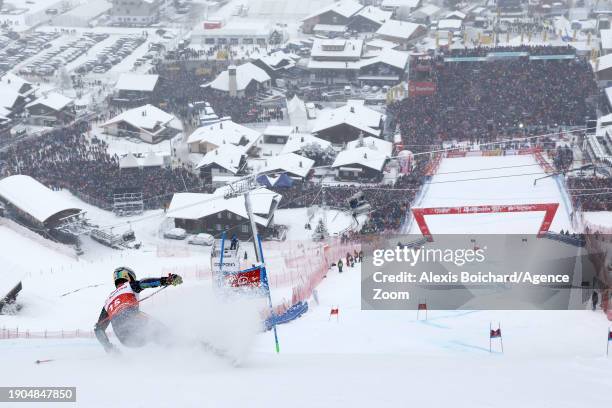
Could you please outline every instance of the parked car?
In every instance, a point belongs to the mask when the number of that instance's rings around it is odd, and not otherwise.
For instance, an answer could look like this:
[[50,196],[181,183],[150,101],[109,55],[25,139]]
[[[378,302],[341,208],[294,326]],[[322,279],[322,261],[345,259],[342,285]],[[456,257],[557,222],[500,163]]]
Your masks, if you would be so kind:
[[181,228],[174,228],[165,232],[163,236],[168,239],[184,240],[187,236],[187,234],[185,230]]
[[194,235],[189,238],[188,241],[189,244],[198,245],[210,246],[213,245],[214,241],[214,237],[212,235],[204,233],[201,233]]

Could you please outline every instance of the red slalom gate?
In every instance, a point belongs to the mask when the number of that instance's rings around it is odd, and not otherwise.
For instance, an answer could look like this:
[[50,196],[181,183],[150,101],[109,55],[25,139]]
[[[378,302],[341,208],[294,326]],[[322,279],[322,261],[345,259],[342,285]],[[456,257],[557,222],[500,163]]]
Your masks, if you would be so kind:
[[549,229],[559,205],[558,203],[546,203],[542,204],[523,204],[501,205],[483,205],[475,206],[445,207],[413,208],[412,210],[415,220],[423,236],[429,240],[433,240],[433,238],[424,216],[433,215],[446,215],[453,214],[455,215],[468,214],[504,213],[527,212],[545,212],[544,218],[538,232],[538,237],[544,236]]

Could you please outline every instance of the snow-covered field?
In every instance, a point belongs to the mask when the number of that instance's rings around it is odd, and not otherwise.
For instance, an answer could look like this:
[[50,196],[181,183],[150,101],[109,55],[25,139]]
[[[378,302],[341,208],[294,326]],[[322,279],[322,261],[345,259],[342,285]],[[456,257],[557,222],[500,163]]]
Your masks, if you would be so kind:
[[[558,209],[550,229],[552,231],[568,230],[573,231],[570,218],[570,201],[566,193],[560,189],[553,177],[540,179],[546,175],[531,155],[518,155],[514,156],[447,158],[442,160],[438,171],[429,184],[425,186],[422,200],[416,203],[415,207],[444,207],[472,205],[559,203]],[[529,212],[525,213],[499,214],[442,215],[426,216],[426,220],[432,233],[517,233],[536,234],[543,218],[544,212]],[[420,233],[416,223],[411,223],[409,233]]]
[[[237,367],[190,344],[168,348],[150,346],[135,350],[124,349],[120,356],[106,356],[94,339],[68,340],[2,340],[0,344],[4,370],[0,370],[0,382],[4,385],[69,385],[78,387],[78,406],[183,407],[314,407],[476,406],[499,407],[536,406],[584,407],[609,402],[609,384],[612,379],[612,361],[605,357],[607,322],[602,314],[585,311],[562,312],[430,311],[428,321],[417,321],[414,311],[360,311],[360,275],[357,267],[342,274],[331,272],[319,289],[320,306],[311,301],[311,310],[296,322],[279,327],[281,354],[274,353],[272,333],[256,334],[252,326],[254,318],[246,306],[217,303],[204,282],[166,290],[165,300],[147,305],[144,310],[185,334],[185,327],[233,350],[242,358]],[[100,297],[82,293],[78,307],[61,309],[46,319],[58,322],[69,321],[73,315],[85,315],[92,322],[101,301]],[[504,333],[504,353],[488,351],[488,330],[490,321],[501,322]],[[340,318],[328,321],[330,306],[339,306]],[[55,359],[49,363],[37,365],[35,359]],[[199,308],[213,305],[215,310]]]
[[[209,248],[188,246],[185,242],[169,243],[158,236],[162,212],[150,212],[129,220],[144,248],[139,251],[113,251],[86,239],[82,258],[76,257],[16,228],[0,224],[0,240],[4,244],[0,259],[5,277],[24,279],[24,289],[19,298],[24,308],[15,316],[0,315],[0,327],[30,330],[92,329],[107,294],[112,290],[111,271],[120,264],[130,264],[142,278],[172,271],[185,274],[185,284],[167,289],[142,304],[143,311],[164,323],[175,339],[172,346],[149,345],[141,349],[122,349],[121,355],[107,356],[95,339],[22,339],[0,340],[0,383],[4,386],[77,386],[78,407],[391,407],[403,406],[508,407],[548,406],[553,407],[584,407],[609,403],[612,360],[605,357],[608,322],[603,314],[585,311],[429,311],[428,321],[417,321],[415,311],[361,311],[359,265],[340,274],[333,268],[318,289],[317,301],[311,298],[309,311],[295,322],[278,327],[281,354],[275,354],[272,332],[259,332],[260,311],[265,305],[264,299],[218,300],[209,279],[198,279],[190,272],[209,261]],[[545,175],[530,156],[488,158],[445,159],[418,206],[548,202],[561,203],[552,230],[570,227],[563,195],[552,178],[538,181],[534,188],[533,179]],[[456,216],[444,225],[428,219],[433,233],[466,231],[531,232],[542,222],[540,213],[490,216]],[[309,216],[306,209],[279,210],[275,222],[289,225],[288,244],[308,240],[311,232],[303,228]],[[85,204],[63,191],[62,193],[87,210],[92,220],[101,225],[128,225],[110,213]],[[326,215],[330,233],[341,232],[353,223],[345,213],[330,211]],[[504,353],[497,347],[489,354],[489,323],[501,323],[504,336]],[[201,339],[227,351],[237,365],[200,347]],[[521,176],[457,182],[451,180],[517,175]],[[339,320],[328,318],[332,306],[339,307]],[[323,212],[318,209],[310,222],[314,225]],[[273,300],[285,295],[282,289],[272,293]],[[52,359],[49,363],[35,364],[38,359]],[[85,289],[61,296],[80,287]]]

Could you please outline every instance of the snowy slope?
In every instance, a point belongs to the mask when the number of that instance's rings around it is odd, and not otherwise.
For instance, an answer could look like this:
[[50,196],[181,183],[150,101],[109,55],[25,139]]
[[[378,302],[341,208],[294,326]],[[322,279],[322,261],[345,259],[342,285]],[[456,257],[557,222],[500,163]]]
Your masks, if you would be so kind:
[[[0,354],[11,369],[0,371],[0,382],[6,385],[77,385],[79,406],[199,407],[203,406],[226,407],[348,407],[443,406],[468,407],[477,406],[500,407],[533,406],[535,401],[547,401],[543,406],[582,407],[609,401],[608,383],[612,380],[612,361],[604,357],[607,322],[602,314],[588,311],[568,312],[496,312],[492,311],[430,312],[428,322],[416,321],[414,312],[361,311],[359,301],[359,271],[357,267],[342,274],[332,271],[319,289],[320,306],[311,303],[311,311],[294,323],[279,327],[281,354],[274,354],[271,332],[253,337],[244,335],[241,313],[227,315],[224,339],[246,338],[253,351],[236,367],[193,346],[165,349],[153,346],[124,353],[118,358],[106,357],[94,340],[0,340]],[[488,352],[488,329],[490,321],[502,321],[505,354]],[[208,293],[204,287],[172,288],[167,303],[149,311],[157,317],[177,302],[190,297],[189,289]],[[193,324],[193,331],[202,330],[200,315],[210,314],[204,310],[189,310],[175,316],[182,326]],[[339,305],[340,321],[328,321],[330,305]],[[125,380],[134,392],[120,392],[112,385]],[[33,361],[40,358],[50,358],[56,361],[36,366]],[[218,322],[215,332],[224,330]]]
[[[555,180],[551,178],[539,179],[534,186],[534,180],[546,176],[533,157],[526,155],[513,156],[448,158],[443,159],[437,173],[426,188],[425,198],[417,207],[441,207],[471,205],[559,203],[559,207],[550,229],[554,231],[571,230],[570,211]],[[432,233],[525,233],[536,234],[543,218],[544,212],[531,213],[458,215],[447,215],[425,216]],[[410,233],[420,233],[417,225],[412,223]]]

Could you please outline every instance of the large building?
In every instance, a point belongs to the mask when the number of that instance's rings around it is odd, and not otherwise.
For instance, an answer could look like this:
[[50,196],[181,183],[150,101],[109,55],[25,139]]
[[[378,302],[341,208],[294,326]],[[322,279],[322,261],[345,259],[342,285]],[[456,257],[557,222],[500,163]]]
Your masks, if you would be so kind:
[[51,190],[35,179],[26,175],[13,175],[0,180],[0,200],[13,215],[30,227],[38,231],[42,230],[60,234],[58,229],[65,225],[71,219],[84,218],[84,211],[59,193]]
[[418,24],[404,21],[394,20],[387,20],[376,32],[377,37],[386,40],[400,44],[403,49],[407,49],[408,47],[426,34],[427,30],[425,26]]
[[140,107],[128,110],[118,115],[101,125],[105,133],[115,136],[137,138],[148,143],[157,143],[163,140],[172,138],[180,133],[182,125],[176,117],[152,105],[145,105]]
[[[207,233],[217,236],[224,230],[229,237],[235,234],[240,240],[248,240],[251,236],[250,226],[246,209],[244,196],[241,196],[225,199],[222,191],[217,191],[213,194],[183,193],[175,193],[168,209],[166,216],[174,220],[175,227],[183,228],[190,233]],[[250,196],[254,215],[254,220],[258,227],[258,232],[263,238],[274,234],[274,213],[283,196],[264,188],[253,191]]]
[[408,53],[387,48],[382,50],[378,56],[367,60],[363,60],[360,66],[358,80],[361,85],[387,85],[392,86],[402,81],[406,74],[408,67],[408,63],[409,57]]
[[241,19],[238,21],[233,21],[226,24],[214,24],[211,22],[204,22],[193,30],[191,38],[193,43],[200,46],[211,46],[218,45],[222,46],[229,45],[245,45],[249,46],[254,45],[265,47],[269,42],[274,31],[271,25],[267,23],[247,21]]
[[385,115],[375,110],[366,107],[363,100],[348,100],[347,104],[336,109],[321,111],[319,117],[315,123],[311,132],[320,138],[329,141],[334,144],[339,145],[357,139],[361,136],[365,137],[370,136],[380,137],[383,130]]
[[352,17],[360,11],[364,6],[357,2],[350,0],[344,0],[346,1],[332,2],[327,6],[309,15],[302,20],[302,31],[308,34],[312,34],[315,26],[320,24],[329,25],[337,25],[346,26]]
[[363,49],[363,39],[316,39],[313,44],[311,51],[311,56],[308,62],[307,67],[311,75],[310,83],[314,84],[332,84],[336,83],[343,84],[354,81],[358,71]]
[[43,96],[26,105],[25,108],[28,116],[27,120],[30,124],[38,126],[51,126],[67,124],[73,121],[76,115],[74,108],[74,101],[66,96],[57,93],[51,92]]
[[255,130],[233,122],[228,116],[214,123],[207,124],[196,129],[189,137],[187,141],[189,153],[198,154],[205,154],[224,145],[244,146],[248,150],[255,146],[261,137],[261,133]]
[[232,97],[238,97],[253,96],[259,92],[268,90],[271,86],[271,78],[263,69],[250,62],[238,66],[230,65],[227,70],[223,71],[210,83],[202,85],[204,87],[209,87],[219,92],[226,93]]
[[166,3],[166,0],[113,0],[110,12],[111,23],[116,25],[125,26],[144,26],[159,22],[160,11],[161,7]]
[[116,95],[113,99],[114,102],[123,105],[127,104],[129,105],[133,104],[142,105],[151,102],[152,97],[159,83],[159,76],[152,74],[143,74],[123,73],[120,76],[115,86]]

